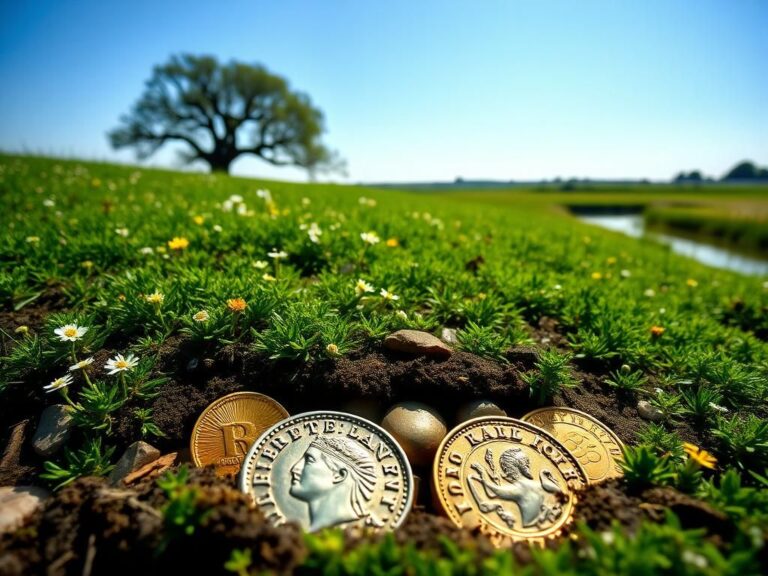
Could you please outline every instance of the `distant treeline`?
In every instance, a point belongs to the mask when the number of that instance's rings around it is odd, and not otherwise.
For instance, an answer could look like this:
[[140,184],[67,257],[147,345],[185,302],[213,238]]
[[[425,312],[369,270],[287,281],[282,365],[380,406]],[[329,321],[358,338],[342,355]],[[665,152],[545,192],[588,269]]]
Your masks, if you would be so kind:
[[[768,168],[762,168],[750,161],[744,161],[739,163],[735,166],[722,177],[720,181],[743,181],[768,180]],[[679,183],[692,182],[712,182],[717,181],[715,178],[703,176],[700,171],[695,170],[690,172],[681,172],[672,180]]]
[[[568,191],[582,190],[595,187],[614,186],[629,186],[648,185],[652,183],[649,179],[631,180],[606,180],[585,178],[581,179],[576,178],[564,179],[558,177],[551,180],[527,181],[503,180],[467,180],[458,176],[453,182],[446,182],[358,183],[362,185],[380,188],[390,188],[416,190],[468,190],[521,188]],[[672,183],[699,183],[768,181],[768,168],[762,168],[750,161],[744,161],[739,163],[730,170],[720,179],[709,176],[705,176],[698,170],[687,172],[681,172],[672,179]]]

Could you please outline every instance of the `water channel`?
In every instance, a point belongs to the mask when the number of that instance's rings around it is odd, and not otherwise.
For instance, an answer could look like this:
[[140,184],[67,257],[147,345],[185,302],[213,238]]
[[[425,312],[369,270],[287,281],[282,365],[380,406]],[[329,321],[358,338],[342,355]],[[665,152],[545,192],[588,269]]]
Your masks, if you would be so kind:
[[768,275],[768,260],[735,252],[729,249],[684,237],[653,231],[646,231],[643,214],[639,212],[627,213],[610,213],[602,210],[598,213],[590,213],[587,209],[572,210],[575,216],[584,222],[622,233],[632,237],[647,237],[667,245],[674,252],[713,267],[735,271],[747,275]]

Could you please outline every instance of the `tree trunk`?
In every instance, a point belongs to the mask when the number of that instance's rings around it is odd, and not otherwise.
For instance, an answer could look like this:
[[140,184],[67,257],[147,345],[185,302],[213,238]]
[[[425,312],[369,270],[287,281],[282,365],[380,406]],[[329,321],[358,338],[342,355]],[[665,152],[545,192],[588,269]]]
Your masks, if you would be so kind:
[[229,158],[215,156],[208,159],[212,173],[220,173],[229,174],[230,166],[233,160]]

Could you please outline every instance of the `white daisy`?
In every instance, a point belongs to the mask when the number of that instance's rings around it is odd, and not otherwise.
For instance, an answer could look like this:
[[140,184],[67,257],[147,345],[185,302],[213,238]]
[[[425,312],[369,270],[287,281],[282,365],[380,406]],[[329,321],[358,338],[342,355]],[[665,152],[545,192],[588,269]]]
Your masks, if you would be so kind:
[[316,244],[319,243],[319,236],[322,235],[322,231],[318,225],[318,224],[313,222],[309,227],[308,231],[308,235],[310,239],[310,241]]
[[381,297],[388,301],[394,301],[399,300],[399,296],[392,293],[387,290],[382,288],[380,292]]
[[360,234],[361,239],[366,243],[370,245],[374,245],[380,242],[379,236],[374,232],[366,232]]
[[265,269],[269,266],[268,262],[262,260],[258,260],[253,263],[253,267],[261,270]]
[[375,288],[371,284],[367,282],[362,279],[358,279],[358,280],[355,286],[355,292],[358,297],[366,293],[371,293],[375,291]]
[[276,259],[284,259],[288,257],[288,253],[282,250],[278,251],[274,248],[273,251],[268,253],[267,255],[271,258]]
[[69,324],[54,330],[54,333],[60,337],[60,341],[76,341],[82,338],[83,335],[88,331],[88,327],[79,327],[75,324]]
[[133,369],[138,363],[138,359],[132,353],[125,357],[121,354],[117,354],[114,358],[110,359],[104,367],[105,369],[110,370],[107,374],[112,375],[122,371],[127,371]]
[[201,310],[193,315],[193,320],[197,322],[203,322],[208,321],[210,317],[209,313],[205,310]]
[[73,382],[72,376],[68,374],[64,376],[56,379],[49,384],[43,387],[46,392],[49,393],[60,389],[65,388]]
[[69,367],[69,372],[74,371],[80,369],[84,369],[88,366],[92,364],[94,360],[93,356],[88,358],[80,361],[73,365]]

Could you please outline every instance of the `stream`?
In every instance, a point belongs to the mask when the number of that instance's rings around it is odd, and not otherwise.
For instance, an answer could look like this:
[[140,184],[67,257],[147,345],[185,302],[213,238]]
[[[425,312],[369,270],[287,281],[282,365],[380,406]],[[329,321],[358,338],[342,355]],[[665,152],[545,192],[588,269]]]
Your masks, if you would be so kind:
[[723,247],[684,237],[652,231],[646,231],[643,213],[611,213],[603,211],[596,213],[590,213],[585,210],[573,210],[574,215],[581,221],[637,238],[645,236],[669,246],[673,252],[693,259],[710,266],[734,271],[747,275],[768,275],[768,260],[757,257],[744,255]]

